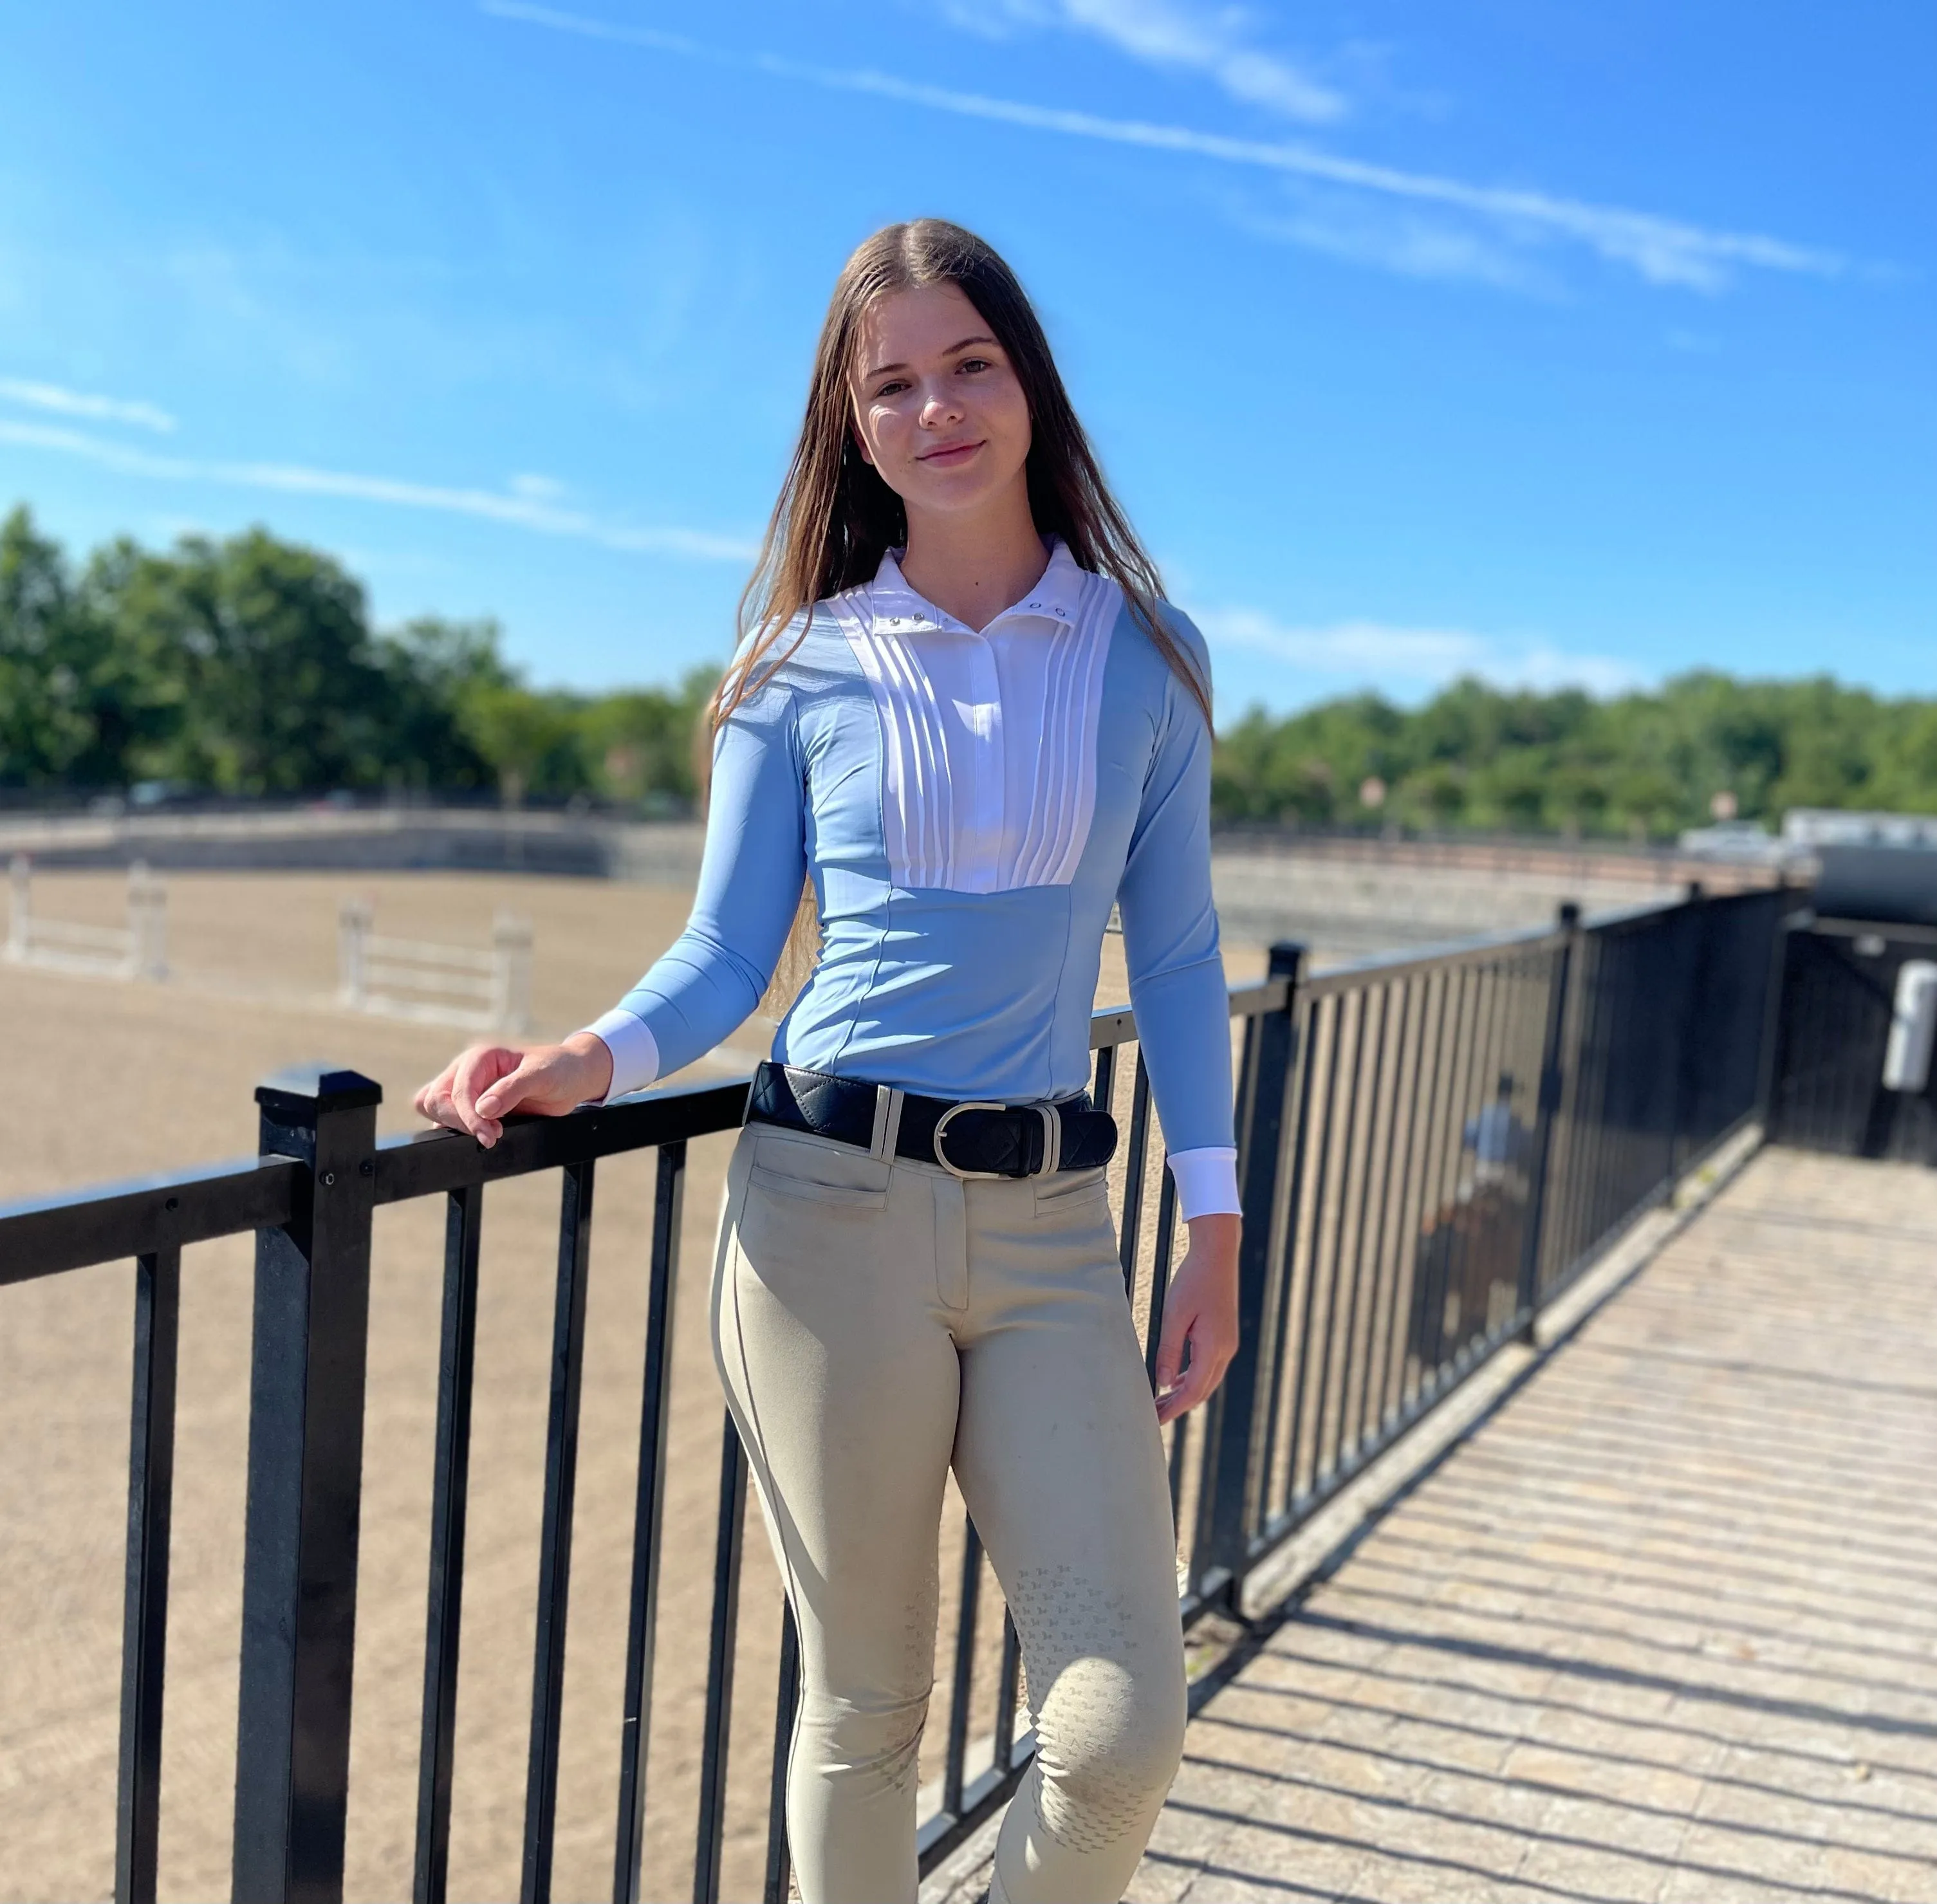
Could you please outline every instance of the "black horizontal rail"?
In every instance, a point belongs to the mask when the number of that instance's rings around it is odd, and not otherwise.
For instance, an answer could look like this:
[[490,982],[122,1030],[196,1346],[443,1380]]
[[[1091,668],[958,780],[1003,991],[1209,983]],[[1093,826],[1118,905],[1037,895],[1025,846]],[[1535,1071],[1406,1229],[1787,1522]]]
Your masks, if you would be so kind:
[[[0,1205],[0,1286],[229,1235],[282,1226],[291,1220],[307,1175],[298,1160],[268,1155],[129,1179]],[[561,1117],[511,1117],[496,1145],[487,1149],[459,1132],[430,1129],[380,1140],[374,1156],[374,1203],[380,1205],[469,1187],[738,1127],[748,1088],[744,1078],[726,1084],[674,1086]]]
[[0,1286],[286,1223],[292,1217],[299,1189],[308,1181],[303,1168],[294,1159],[253,1157],[127,1180],[0,1206]]
[[742,1120],[749,1084],[744,1077],[729,1083],[672,1086],[556,1117],[515,1117],[507,1120],[497,1144],[487,1149],[462,1133],[444,1130],[420,1131],[381,1141],[377,1153],[374,1199],[380,1205],[548,1170],[591,1163],[599,1159],[737,1128]]
[[[1319,996],[1354,992],[1366,984],[1396,982],[1431,972],[1456,970],[1468,966],[1496,963],[1506,956],[1549,951],[1559,944],[1563,934],[1557,926],[1544,926],[1511,929],[1363,957],[1333,966],[1316,969],[1299,981],[1302,995]],[[1654,916],[1681,903],[1678,900],[1650,902],[1596,917],[1596,923]]]
[[[288,1223],[302,1169],[295,1160],[267,1156],[99,1184],[0,1205],[0,1285]],[[664,1087],[560,1117],[511,1117],[496,1145],[487,1149],[461,1133],[431,1129],[379,1140],[375,1156],[374,1204],[381,1205],[459,1190],[737,1128],[744,1113],[748,1081]],[[1111,1048],[1135,1038],[1133,1015],[1125,1008],[1093,1014],[1091,1048]],[[1282,1008],[1286,993],[1282,981],[1232,989],[1232,1015]]]
[[[1240,1351],[1211,1405],[1166,1431],[1185,1565],[1181,1617],[1239,1611],[1250,1571],[1467,1378],[1769,1096],[1801,1103],[1765,1047],[1772,947],[1793,899],[1778,889],[1604,914],[1306,972],[1295,946],[1273,947],[1269,975],[1229,993],[1243,1033],[1235,1105],[1244,1212]],[[264,1088],[261,1157],[0,1207],[0,1284],[120,1259],[138,1266],[117,1896],[152,1900],[157,1833],[177,1289],[183,1245],[253,1231],[258,1248],[236,1839],[237,1895],[341,1896],[371,1217],[375,1207],[439,1195],[448,1199],[415,1893],[441,1901],[448,1862],[480,1215],[485,1184],[556,1170],[563,1190],[535,1646],[523,1895],[548,1896],[556,1821],[575,1452],[595,1166],[601,1157],[656,1149],[659,1179],[646,1275],[647,1311],[620,1766],[614,1895],[629,1903],[684,1884],[642,1868],[656,1607],[661,1566],[671,1327],[688,1140],[741,1124],[745,1078],[663,1088],[556,1118],[513,1118],[493,1148],[443,1130],[375,1141],[376,1086],[350,1072],[285,1078]],[[691,1889],[703,1901],[727,1884],[730,1753],[759,1758],[768,1801],[763,1894],[783,1896],[790,1868],[781,1797],[796,1693],[795,1628],[785,1623],[773,1736],[736,1741],[731,1721],[747,1467],[729,1419],[724,1426]],[[1000,1808],[1024,1775],[1033,1745],[1014,1622],[979,1602],[983,1555],[965,1527],[939,1802],[917,1830],[925,1872]],[[1123,1120],[1118,1259],[1147,1367],[1153,1368],[1180,1224],[1132,1013],[1119,1007],[1092,1015],[1095,1097]],[[1809,984],[1839,968],[1790,958]]]
[[[0,1205],[0,1285],[286,1223],[299,1169],[291,1159],[255,1157],[76,1189]],[[523,1175],[737,1127],[744,1110],[747,1081],[662,1087],[562,1117],[512,1117],[490,1150],[457,1132],[429,1129],[379,1140],[374,1201],[380,1205]],[[1298,989],[1307,998],[1350,991],[1374,977],[1388,978],[1484,961],[1508,947],[1544,948],[1558,942],[1551,928],[1503,932],[1424,950],[1361,959],[1302,976]],[[1245,1019],[1287,1008],[1288,983],[1278,976],[1229,989],[1230,1015]],[[1137,1038],[1131,1008],[1101,1008],[1091,1016],[1090,1048],[1108,1049]],[[1595,917],[1596,930],[1656,917],[1667,907],[1654,903]]]

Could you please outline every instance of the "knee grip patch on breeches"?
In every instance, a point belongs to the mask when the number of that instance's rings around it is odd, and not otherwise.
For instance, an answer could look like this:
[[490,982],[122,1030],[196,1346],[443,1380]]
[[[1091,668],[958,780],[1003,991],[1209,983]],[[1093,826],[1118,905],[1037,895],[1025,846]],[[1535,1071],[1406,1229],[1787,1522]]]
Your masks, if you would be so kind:
[[1147,1826],[1174,1778],[1181,1748],[1184,1698],[1181,1681],[1172,1684],[1173,1654],[1144,1663],[1133,1618],[1124,1597],[1066,1565],[1022,1570],[1011,1607],[1028,1666],[1029,1702],[1037,1732],[1038,1763],[1032,1783],[1037,1816],[1046,1835],[1073,1851],[1096,1851]]

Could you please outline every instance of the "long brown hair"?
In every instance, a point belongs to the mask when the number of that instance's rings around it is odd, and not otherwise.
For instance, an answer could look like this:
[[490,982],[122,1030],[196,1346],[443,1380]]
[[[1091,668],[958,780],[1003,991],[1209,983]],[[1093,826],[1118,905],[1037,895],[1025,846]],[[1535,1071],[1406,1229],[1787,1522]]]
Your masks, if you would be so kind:
[[[952,283],[966,296],[1008,356],[1027,401],[1032,438],[1025,467],[1029,503],[1038,532],[1061,537],[1080,568],[1108,577],[1121,587],[1132,617],[1181,680],[1209,723],[1208,685],[1156,612],[1163,589],[1156,569],[1110,490],[1057,369],[1040,320],[1013,271],[985,241],[949,221],[926,218],[884,226],[855,250],[838,277],[815,353],[803,423],[738,611],[741,648],[709,704],[709,727],[716,729],[753,689],[783,665],[806,630],[782,653],[773,652],[788,626],[816,602],[872,580],[887,553],[907,543],[905,505],[859,451],[848,378],[865,314],[883,296],[918,287]],[[817,926],[810,883],[765,1004],[782,1006],[805,981],[817,954]]]

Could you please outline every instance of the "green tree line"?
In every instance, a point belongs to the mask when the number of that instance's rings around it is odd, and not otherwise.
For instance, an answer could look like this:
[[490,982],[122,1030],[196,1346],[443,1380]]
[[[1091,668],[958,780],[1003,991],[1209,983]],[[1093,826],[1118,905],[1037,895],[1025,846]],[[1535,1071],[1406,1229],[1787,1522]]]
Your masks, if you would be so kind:
[[79,567],[17,507],[0,524],[0,787],[99,792],[151,782],[198,792],[274,797],[344,789],[562,799],[581,795],[668,811],[688,808],[696,796],[693,736],[714,672],[700,669],[673,691],[647,689],[593,696],[534,689],[504,659],[494,623],[421,618],[386,632],[372,629],[363,589],[338,562],[256,529],[223,541],[187,536],[166,553],[150,552],[124,537],[99,548]]
[[[659,811],[685,811],[696,799],[694,738],[713,671],[695,670],[677,687],[585,695],[535,689],[504,659],[494,624],[423,618],[385,632],[372,628],[362,588],[338,561],[256,529],[223,541],[189,536],[163,553],[117,538],[77,565],[18,508],[0,526],[0,787],[98,792],[151,781],[221,793],[283,796],[341,789],[560,799],[580,795]],[[1705,670],[1681,675],[1657,690],[1597,699],[1579,690],[1508,692],[1465,679],[1411,710],[1371,693],[1338,699],[1279,719],[1254,708],[1223,731],[1214,759],[1214,808],[1220,821],[1563,833],[1658,839],[1723,811],[1774,822],[1791,805],[1937,811],[1937,699],[1887,699],[1829,680],[1741,681]]]
[[1775,823],[1792,806],[1937,811],[1937,699],[1886,698],[1823,678],[1745,681],[1705,669],[1677,676],[1658,689],[1597,699],[1580,690],[1507,691],[1463,679],[1411,711],[1371,694],[1335,699],[1278,720],[1255,709],[1221,734],[1214,766],[1214,801],[1220,819],[1344,825],[1395,823],[1419,830],[1472,829],[1659,839],[1720,817]]

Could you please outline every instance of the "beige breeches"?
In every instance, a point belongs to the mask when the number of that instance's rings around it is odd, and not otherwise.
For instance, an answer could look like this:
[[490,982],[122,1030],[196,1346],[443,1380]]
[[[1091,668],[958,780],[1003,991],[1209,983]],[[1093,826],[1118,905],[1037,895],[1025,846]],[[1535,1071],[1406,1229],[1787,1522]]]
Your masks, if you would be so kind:
[[938,1602],[938,1537],[945,1475],[950,1465],[1015,1617],[1038,1751],[1002,1824],[993,1904],[1114,1904],[1132,1877],[1178,1762],[1187,1708],[1171,1507],[1153,1405],[1122,1283],[1102,1172],[965,1184],[934,1166],[880,1160],[833,1141],[754,1124],[742,1132],[729,1172],[712,1294],[715,1351],[797,1618],[804,1681],[787,1784],[790,1841],[805,1904],[915,1904],[917,1757],[932,1683]]

